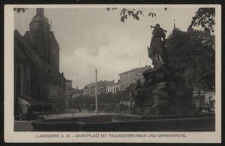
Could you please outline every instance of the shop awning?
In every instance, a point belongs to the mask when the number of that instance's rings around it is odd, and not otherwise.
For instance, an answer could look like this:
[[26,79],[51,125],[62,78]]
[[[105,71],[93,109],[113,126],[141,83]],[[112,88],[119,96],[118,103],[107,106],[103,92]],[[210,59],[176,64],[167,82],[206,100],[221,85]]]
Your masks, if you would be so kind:
[[23,95],[19,96],[19,103],[20,105],[20,100],[22,104],[26,104],[30,105],[37,104],[47,104],[47,101],[42,101],[44,100],[40,101],[42,100],[37,100],[34,98],[28,96]]

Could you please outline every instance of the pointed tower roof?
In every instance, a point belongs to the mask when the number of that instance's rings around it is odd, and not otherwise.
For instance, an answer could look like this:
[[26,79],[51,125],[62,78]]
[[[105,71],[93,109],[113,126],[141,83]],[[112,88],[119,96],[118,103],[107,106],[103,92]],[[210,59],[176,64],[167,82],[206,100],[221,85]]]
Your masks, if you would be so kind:
[[48,17],[47,19],[44,15],[44,8],[37,8],[36,10],[36,14],[32,19],[31,23],[34,22],[38,22],[36,21],[41,22],[45,22],[49,24],[49,22]]

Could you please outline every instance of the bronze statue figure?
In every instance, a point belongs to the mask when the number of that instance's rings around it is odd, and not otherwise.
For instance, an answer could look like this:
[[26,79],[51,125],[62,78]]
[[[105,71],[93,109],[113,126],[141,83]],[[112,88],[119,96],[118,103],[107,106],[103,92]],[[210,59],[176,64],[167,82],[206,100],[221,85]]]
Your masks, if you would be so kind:
[[167,58],[167,54],[165,48],[165,34],[166,30],[162,29],[159,24],[156,24],[155,27],[153,26],[150,27],[154,28],[154,29],[152,33],[153,35],[151,40],[150,47],[148,47],[148,57],[150,57],[151,58],[153,62],[154,68],[160,68],[166,65],[167,65],[168,61]]

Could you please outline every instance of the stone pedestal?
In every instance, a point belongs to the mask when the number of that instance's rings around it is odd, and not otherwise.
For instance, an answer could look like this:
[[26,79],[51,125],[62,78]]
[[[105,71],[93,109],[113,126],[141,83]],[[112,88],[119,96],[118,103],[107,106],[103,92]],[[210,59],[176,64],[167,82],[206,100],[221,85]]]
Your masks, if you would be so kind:
[[131,92],[133,101],[134,101],[134,107],[133,112],[134,114],[143,115],[156,115],[177,114],[187,114],[194,111],[194,108],[191,102],[192,98],[192,89],[185,86],[185,82],[184,78],[175,75],[171,72],[164,68],[160,68],[160,69],[147,70],[143,73],[145,80],[145,82],[139,85]]

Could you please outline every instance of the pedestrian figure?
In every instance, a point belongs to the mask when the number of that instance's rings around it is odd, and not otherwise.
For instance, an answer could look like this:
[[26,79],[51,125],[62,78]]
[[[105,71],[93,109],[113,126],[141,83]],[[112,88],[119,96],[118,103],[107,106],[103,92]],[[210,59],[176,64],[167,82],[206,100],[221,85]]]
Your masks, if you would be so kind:
[[79,104],[79,108],[78,106],[79,109],[79,112],[81,112],[81,106]]

